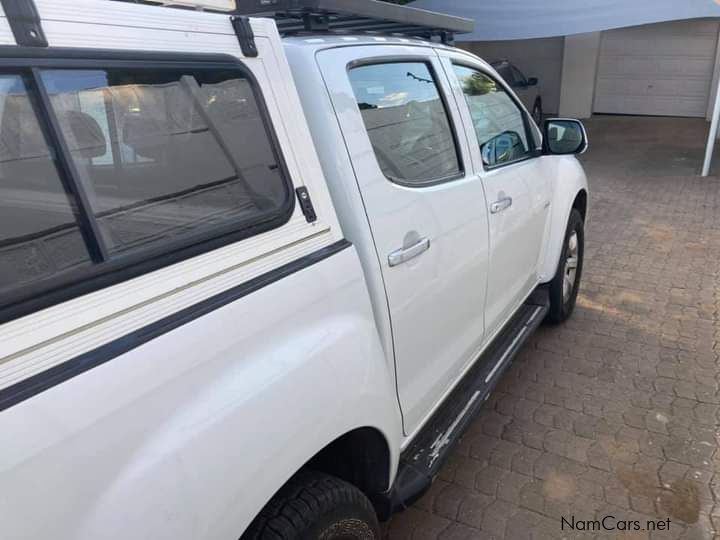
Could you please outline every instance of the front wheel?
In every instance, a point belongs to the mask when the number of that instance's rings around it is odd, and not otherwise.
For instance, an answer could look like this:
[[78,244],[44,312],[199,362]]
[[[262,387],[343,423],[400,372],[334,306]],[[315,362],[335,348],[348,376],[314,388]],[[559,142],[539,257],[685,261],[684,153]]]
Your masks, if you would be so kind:
[[377,517],[372,505],[365,495],[354,486],[333,476],[311,471],[302,471],[289,480],[265,507],[243,535],[241,540],[380,540],[380,530]]
[[582,272],[584,248],[584,226],[582,217],[578,209],[572,209],[568,222],[559,263],[556,274],[550,284],[549,292],[550,298],[550,308],[547,318],[551,323],[561,323],[569,318],[575,306]]

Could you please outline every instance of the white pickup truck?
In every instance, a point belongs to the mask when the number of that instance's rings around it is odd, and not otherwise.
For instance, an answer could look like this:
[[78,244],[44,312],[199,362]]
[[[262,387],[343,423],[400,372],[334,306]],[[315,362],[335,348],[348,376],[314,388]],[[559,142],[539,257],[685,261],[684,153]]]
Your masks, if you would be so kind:
[[[526,338],[545,319],[559,323],[572,314],[581,274],[588,193],[586,177],[574,155],[587,148],[585,131],[577,120],[549,119],[539,130],[511,90],[483,60],[446,44],[451,33],[466,30],[469,21],[366,0],[177,0],[188,9],[109,0],[3,0],[0,27],[0,538],[4,540],[195,539],[377,539],[380,519],[410,504],[429,486],[447,454]],[[272,18],[246,17],[268,10]]]

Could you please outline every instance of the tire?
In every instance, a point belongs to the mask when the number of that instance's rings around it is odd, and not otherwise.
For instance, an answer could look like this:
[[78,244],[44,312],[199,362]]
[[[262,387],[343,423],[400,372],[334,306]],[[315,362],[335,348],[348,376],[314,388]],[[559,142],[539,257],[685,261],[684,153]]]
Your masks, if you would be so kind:
[[[555,324],[563,322],[570,317],[575,306],[582,273],[584,250],[584,226],[582,217],[579,211],[573,208],[570,214],[556,274],[550,284],[549,290],[550,302],[550,309],[546,319]],[[571,271],[573,257],[575,261],[574,275]],[[572,283],[567,285],[566,276]]]
[[380,530],[377,517],[372,505],[365,495],[353,485],[329,475],[303,470],[288,481],[263,509],[243,535],[241,540],[380,540]]
[[542,123],[543,117],[543,112],[542,101],[539,97],[535,102],[532,112],[532,118],[539,127]]

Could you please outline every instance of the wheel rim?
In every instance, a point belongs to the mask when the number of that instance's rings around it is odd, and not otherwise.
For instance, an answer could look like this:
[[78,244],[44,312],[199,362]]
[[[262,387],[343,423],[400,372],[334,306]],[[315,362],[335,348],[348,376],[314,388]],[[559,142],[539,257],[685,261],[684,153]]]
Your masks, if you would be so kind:
[[563,299],[564,303],[567,303],[571,297],[575,286],[578,263],[578,258],[579,248],[577,232],[573,231],[569,238],[567,243],[566,258],[564,267],[563,286]]

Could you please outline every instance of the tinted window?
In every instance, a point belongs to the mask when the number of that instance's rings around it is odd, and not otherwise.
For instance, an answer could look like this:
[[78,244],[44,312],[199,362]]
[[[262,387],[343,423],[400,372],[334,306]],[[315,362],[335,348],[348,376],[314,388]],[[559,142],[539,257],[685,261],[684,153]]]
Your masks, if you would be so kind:
[[231,65],[211,68],[57,69],[18,70],[16,74],[0,74],[0,308],[0,318],[20,316],[41,304],[50,305],[239,239],[277,227],[289,219],[294,197],[250,79],[242,68]]
[[109,254],[117,254],[148,246],[165,246],[168,241],[201,235],[219,226],[240,226],[261,221],[275,215],[288,202],[289,190],[284,180],[249,81],[236,70],[120,69],[44,70],[41,76],[50,96],[62,133],[68,144],[80,181],[84,186]]
[[531,153],[523,113],[508,94],[490,77],[474,69],[456,65],[454,68],[466,99],[480,147],[483,161],[487,166],[495,166],[525,158]]
[[22,78],[15,75],[2,75],[0,82],[0,295],[12,289],[92,264],[75,216],[74,203],[64,188],[53,157]]
[[519,85],[522,86],[527,84],[527,81],[525,77],[518,69],[513,66],[511,67],[512,73],[513,81],[515,85]]
[[367,65],[351,69],[349,76],[358,105],[374,151],[381,169],[388,178],[405,183],[420,184],[450,178],[459,174],[461,169],[448,116],[433,75],[424,62]]
[[508,64],[502,64],[497,66],[493,66],[497,72],[507,83],[511,85],[514,83],[513,76],[512,72]]

